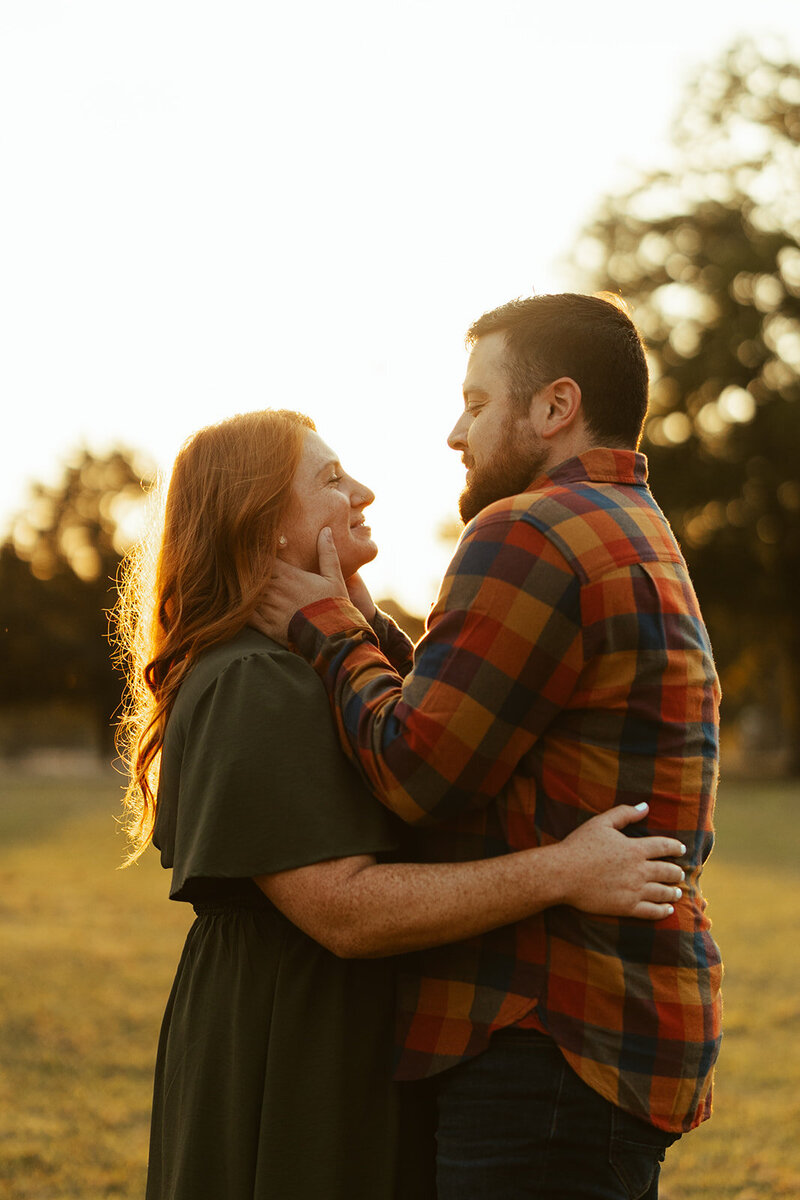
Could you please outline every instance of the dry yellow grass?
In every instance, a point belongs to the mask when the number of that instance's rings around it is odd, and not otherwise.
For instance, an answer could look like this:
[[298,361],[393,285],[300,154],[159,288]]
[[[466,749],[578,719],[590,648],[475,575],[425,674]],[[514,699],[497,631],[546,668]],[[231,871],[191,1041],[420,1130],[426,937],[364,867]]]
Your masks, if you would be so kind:
[[796,1200],[800,1195],[800,1059],[795,1048],[800,1027],[800,958],[796,923],[800,909],[800,866],[798,862],[798,833],[800,829],[800,785],[739,783],[720,788],[717,817],[718,845],[707,873],[706,892],[725,964],[724,997],[724,1036],[716,1082],[714,1114],[707,1124],[681,1140],[669,1154],[663,1175],[662,1200]]
[[[159,1022],[191,912],[166,900],[167,880],[152,852],[137,867],[118,872],[124,845],[113,820],[119,792],[112,778],[59,782],[3,777],[0,781],[0,1062],[0,1197],[16,1200],[98,1200],[105,1197],[139,1199],[143,1195],[151,1078]],[[800,971],[795,924],[800,905],[800,878],[796,850],[800,816],[800,789],[795,785],[727,785],[721,789],[718,819],[721,841],[706,879],[717,934],[726,960],[726,1030],[713,1120],[671,1150],[663,1176],[663,1200],[768,1200],[800,1196],[800,1149],[796,1136],[800,1115],[800,1067],[795,1048],[800,1010]]]
[[80,1200],[143,1196],[152,1067],[158,1025],[190,912],[166,901],[166,877],[153,853],[140,866],[119,873],[123,844],[113,818],[119,793],[112,779],[62,783],[3,780],[0,837],[0,940],[3,946],[0,982],[0,1059],[4,1062],[0,1087],[0,1196],[21,1200]]

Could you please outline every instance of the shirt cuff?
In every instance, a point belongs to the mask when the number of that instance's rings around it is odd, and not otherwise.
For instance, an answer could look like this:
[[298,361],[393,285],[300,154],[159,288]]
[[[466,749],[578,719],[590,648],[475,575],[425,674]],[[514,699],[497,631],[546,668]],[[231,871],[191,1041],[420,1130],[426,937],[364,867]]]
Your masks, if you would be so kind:
[[327,639],[338,634],[352,635],[365,634],[378,645],[377,635],[361,612],[347,598],[332,597],[313,602],[295,613],[289,624],[289,647],[311,663],[317,659]]
[[376,608],[376,612],[370,623],[378,638],[379,647],[384,655],[399,674],[405,676],[410,670],[413,664],[414,643],[389,615]]

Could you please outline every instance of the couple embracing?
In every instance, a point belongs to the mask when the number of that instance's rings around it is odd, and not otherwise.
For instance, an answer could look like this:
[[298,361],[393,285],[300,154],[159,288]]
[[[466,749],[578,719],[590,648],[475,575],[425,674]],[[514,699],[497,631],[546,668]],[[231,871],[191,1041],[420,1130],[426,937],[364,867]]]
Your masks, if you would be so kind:
[[698,880],[711,848],[718,751],[718,683],[708,638],[681,552],[647,485],[646,461],[638,452],[649,384],[642,342],[626,313],[609,298],[564,294],[515,301],[484,315],[471,327],[463,409],[448,439],[468,469],[459,507],[466,526],[417,647],[375,605],[357,573],[377,552],[363,514],[374,494],[348,475],[308,418],[282,410],[244,414],[193,435],[176,460],[159,529],[155,583],[147,590],[134,560],[122,602],[123,621],[138,635],[127,722],[132,858],[153,841],[172,876],[170,896],[196,909],[162,1024],[156,1068],[147,1200],[428,1200],[580,1200],[656,1200],[660,1163],[672,1142],[708,1117],[720,1029],[720,965]]

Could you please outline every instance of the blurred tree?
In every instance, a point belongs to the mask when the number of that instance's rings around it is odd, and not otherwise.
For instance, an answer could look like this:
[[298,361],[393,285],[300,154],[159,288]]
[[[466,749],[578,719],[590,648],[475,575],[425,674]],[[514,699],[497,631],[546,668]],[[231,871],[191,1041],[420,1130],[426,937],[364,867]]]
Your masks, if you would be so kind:
[[83,450],[67,467],[61,482],[55,488],[35,483],[27,511],[15,521],[10,536],[0,548],[0,705],[32,704],[58,699],[81,705],[95,715],[97,744],[107,751],[113,746],[110,718],[120,699],[121,683],[110,662],[107,612],[115,602],[114,583],[122,555],[135,532],[134,521],[152,470],[124,451],[115,451],[101,458]]
[[729,713],[741,705],[768,701],[770,688],[780,680],[780,715],[796,751],[792,769],[800,769],[800,271],[800,65],[744,40],[699,74],[689,89],[674,129],[672,159],[667,169],[638,179],[625,194],[606,199],[577,245],[575,261],[592,288],[623,292],[648,345],[652,383],[650,416],[644,433],[653,490],[672,522],[687,557],[724,674]]

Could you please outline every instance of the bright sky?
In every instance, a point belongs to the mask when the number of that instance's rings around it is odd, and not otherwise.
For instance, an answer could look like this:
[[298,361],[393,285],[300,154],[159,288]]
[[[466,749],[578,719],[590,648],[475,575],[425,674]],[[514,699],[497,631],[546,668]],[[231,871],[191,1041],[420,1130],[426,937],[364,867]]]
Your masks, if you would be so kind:
[[426,611],[447,560],[436,527],[454,516],[464,470],[444,441],[460,409],[464,329],[483,311],[517,295],[572,286],[563,259],[598,199],[633,167],[657,165],[686,78],[740,34],[777,34],[800,54],[797,0],[728,0],[723,4],[676,0],[664,7],[635,2],[546,4],[530,0],[318,0],[291,3],[257,0],[3,0],[0,16],[0,391],[5,431],[0,452],[0,526],[25,505],[28,479],[52,480],[69,453],[82,444],[100,452],[116,442],[145,450],[164,468],[192,429],[239,411],[272,405],[308,411],[346,466],[379,494],[369,519],[383,551],[367,576],[376,595],[393,594],[410,609]]

